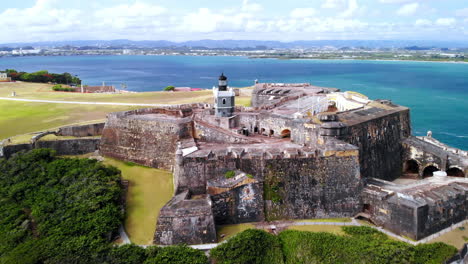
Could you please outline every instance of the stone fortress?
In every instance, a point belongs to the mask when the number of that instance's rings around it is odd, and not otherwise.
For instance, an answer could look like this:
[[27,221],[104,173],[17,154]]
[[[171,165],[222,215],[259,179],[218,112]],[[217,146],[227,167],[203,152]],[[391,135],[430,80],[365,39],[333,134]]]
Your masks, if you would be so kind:
[[397,234],[418,240],[466,219],[468,182],[465,176],[468,171],[468,152],[450,148],[430,137],[413,137],[411,133],[409,109],[386,100],[371,100],[357,92],[341,92],[337,89],[318,87],[305,83],[292,84],[276,83],[256,83],[252,96],[252,107],[235,107],[235,92],[228,86],[226,76],[220,75],[218,87],[213,88],[214,104],[191,104],[134,110],[125,112],[110,113],[102,133],[100,152],[104,155],[174,172],[175,195],[161,210],[154,238],[154,243],[166,245],[182,243],[197,244],[216,242],[216,225],[277,220],[340,217],[362,217]]

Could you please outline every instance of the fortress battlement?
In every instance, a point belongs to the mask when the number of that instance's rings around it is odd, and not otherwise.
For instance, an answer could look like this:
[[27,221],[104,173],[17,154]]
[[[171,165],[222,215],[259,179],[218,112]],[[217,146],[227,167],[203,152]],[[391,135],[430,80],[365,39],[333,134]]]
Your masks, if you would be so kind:
[[[409,109],[386,100],[372,100],[360,93],[316,86],[308,84],[256,83],[252,95],[252,107],[235,107],[235,91],[227,86],[227,77],[221,74],[218,87],[213,88],[214,104],[192,104],[142,109],[110,114],[102,133],[100,152],[104,155],[153,167],[170,170],[174,173],[175,196],[161,211],[157,224],[154,242],[162,244],[189,243],[212,243],[216,237],[215,225],[282,219],[301,219],[358,216],[396,232],[419,240],[467,217],[467,194],[465,177],[468,171],[468,158],[465,151],[451,149],[435,141],[411,136]],[[431,178],[436,171],[445,171],[451,180],[435,182]],[[447,199],[451,201],[450,210],[438,213]],[[402,181],[412,188],[399,187],[393,181]]]

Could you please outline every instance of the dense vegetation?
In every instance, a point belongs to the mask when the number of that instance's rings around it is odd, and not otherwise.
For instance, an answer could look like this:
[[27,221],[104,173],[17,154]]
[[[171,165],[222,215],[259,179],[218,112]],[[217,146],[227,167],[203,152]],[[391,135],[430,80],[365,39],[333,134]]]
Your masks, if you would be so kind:
[[[122,216],[120,173],[116,168],[105,166],[95,160],[58,158],[52,150],[39,149],[24,153],[17,154],[8,159],[0,159],[0,263],[42,263],[53,264],[57,263],[160,264],[208,264],[208,259],[203,252],[184,246],[159,247],[155,246],[144,248],[132,244],[121,246],[114,246],[111,241],[122,222]],[[282,232],[277,236],[255,229],[246,230],[211,251],[211,258],[218,264],[238,264],[249,263],[253,264],[314,263],[441,263],[455,254],[457,249],[443,243],[424,244],[413,246],[402,242],[391,240],[384,234],[370,227],[357,227],[342,227],[346,235],[342,236],[321,232],[317,233],[289,230]]]
[[50,83],[65,84],[77,84],[75,85],[81,84],[81,80],[76,76],[71,75],[73,74],[67,73],[60,74],[54,73],[50,73],[45,70],[31,73],[23,72],[19,72],[13,69],[5,69],[7,74],[12,80],[17,81],[34,82],[43,83],[47,83],[52,82]]
[[120,173],[116,168],[105,166],[95,160],[58,158],[52,150],[38,149],[16,155],[7,160],[0,158],[0,263],[135,263],[207,263],[207,257],[200,251],[183,246],[167,247],[150,247],[146,249],[133,245],[114,247],[111,242],[122,221]]
[[230,264],[253,263],[259,264],[276,263],[296,264],[319,263],[373,263],[377,264],[392,263],[412,263],[416,264],[433,263],[442,263],[454,255],[457,251],[454,247],[442,243],[424,244],[413,246],[403,242],[391,240],[384,234],[370,227],[343,227],[345,236],[322,232],[317,233],[291,230],[282,231],[277,237],[260,230],[247,230],[239,234],[225,243],[212,250],[210,255],[220,264]]
[[74,88],[62,87],[62,85],[58,84],[56,86],[55,84],[52,88],[52,90],[57,91],[63,91],[70,92],[74,92],[75,90]]

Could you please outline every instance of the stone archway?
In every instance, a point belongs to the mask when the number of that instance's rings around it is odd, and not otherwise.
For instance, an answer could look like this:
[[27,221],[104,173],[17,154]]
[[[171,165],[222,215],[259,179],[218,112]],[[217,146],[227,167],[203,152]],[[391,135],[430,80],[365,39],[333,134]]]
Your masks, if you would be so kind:
[[440,170],[435,166],[433,165],[428,165],[430,166],[426,166],[423,171],[423,178],[433,177],[431,176],[433,176],[433,172],[438,171]]
[[447,175],[447,176],[458,177],[463,177],[463,178],[465,177],[465,173],[460,169],[456,167],[451,167],[453,168],[450,168],[446,171]]
[[289,129],[285,129],[281,131],[281,138],[290,138],[291,136],[291,131]]
[[407,174],[418,174],[419,172],[419,165],[416,160],[412,159],[411,160],[407,160],[404,164],[404,173]]

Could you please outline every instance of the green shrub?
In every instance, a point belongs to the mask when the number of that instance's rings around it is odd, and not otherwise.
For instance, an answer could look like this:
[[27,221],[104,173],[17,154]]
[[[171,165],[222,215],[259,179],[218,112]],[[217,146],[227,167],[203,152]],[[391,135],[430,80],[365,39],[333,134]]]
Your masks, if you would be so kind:
[[344,226],[341,228],[345,234],[356,237],[361,236],[369,236],[376,239],[388,239],[387,235],[379,231],[374,228],[367,226]]
[[246,177],[252,179],[255,177],[251,174],[246,174]]
[[0,237],[0,263],[93,263],[100,262],[101,255],[110,249],[110,235],[117,231],[122,222],[120,172],[112,167],[107,167],[94,160],[84,159],[68,159],[55,157],[54,151],[43,149],[38,149],[25,153],[18,153],[7,159],[0,159]]
[[109,262],[113,264],[139,264],[143,263],[146,259],[147,253],[145,249],[137,245],[131,244],[119,246],[111,249],[109,255]]
[[415,253],[413,263],[418,264],[437,264],[442,263],[447,260],[453,256],[457,253],[457,249],[450,245],[444,243],[438,242],[436,243],[424,244],[420,244],[415,247]]
[[168,86],[164,88],[164,91],[174,91],[175,87],[173,86]]
[[246,263],[257,264],[277,264],[284,263],[283,256],[281,249],[281,245],[277,237],[262,230],[254,229],[248,229],[238,234],[234,237],[230,239],[225,243],[219,245],[210,252],[212,259],[218,264],[242,264]]
[[143,264],[208,264],[208,259],[202,251],[185,246],[170,246],[166,247],[162,247],[156,250],[152,248],[153,256],[149,256],[147,260]]
[[225,173],[225,177],[226,179],[233,178],[235,175],[235,171],[230,170],[232,171],[228,171]]
[[76,90],[73,88],[62,87],[62,85],[58,84],[56,85],[55,85],[51,88],[55,91],[60,91],[73,92]]

